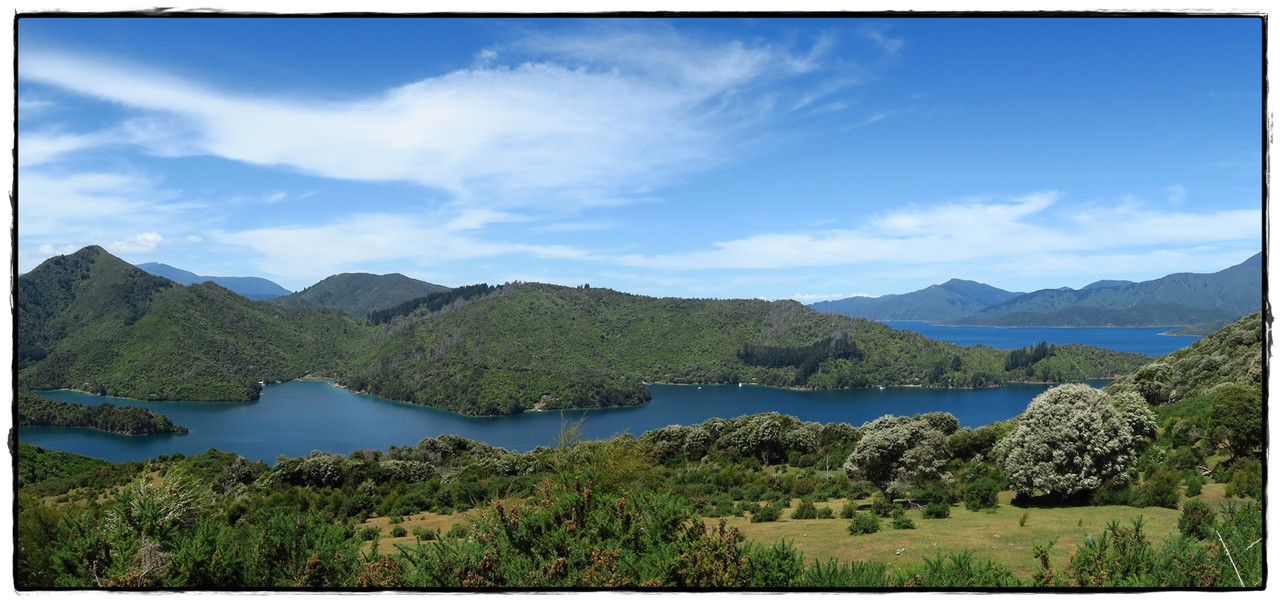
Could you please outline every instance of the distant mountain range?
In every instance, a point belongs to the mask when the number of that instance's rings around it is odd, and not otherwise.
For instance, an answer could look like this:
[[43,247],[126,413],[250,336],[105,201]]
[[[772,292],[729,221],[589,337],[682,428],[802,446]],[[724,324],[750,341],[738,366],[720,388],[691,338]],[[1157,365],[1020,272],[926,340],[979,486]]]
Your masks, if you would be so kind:
[[1144,282],[1101,280],[1077,290],[1069,288],[1046,289],[1028,293],[1013,293],[973,281],[953,280],[911,293],[873,298],[858,297],[812,304],[819,311],[878,320],[914,320],[953,325],[973,325],[1011,327],[1096,327],[1187,326],[1213,322],[1224,323],[1261,310],[1262,297],[1262,257],[1260,253],[1237,265],[1212,274],[1179,273]]
[[933,285],[913,293],[884,295],[880,297],[857,297],[815,303],[810,306],[821,312],[866,318],[872,320],[937,322],[966,316],[1023,294],[1004,290],[974,281],[953,279],[939,285]]
[[292,293],[271,280],[255,277],[233,277],[203,276],[162,263],[150,262],[136,265],[136,267],[150,274],[163,277],[183,285],[189,285],[207,282],[213,282],[229,290],[252,300],[263,300]]

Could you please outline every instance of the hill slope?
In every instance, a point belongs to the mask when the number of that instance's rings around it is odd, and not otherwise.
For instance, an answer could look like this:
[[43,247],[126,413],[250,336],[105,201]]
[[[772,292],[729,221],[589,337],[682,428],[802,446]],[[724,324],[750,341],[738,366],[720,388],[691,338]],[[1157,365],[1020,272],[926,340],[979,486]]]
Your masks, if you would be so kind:
[[252,300],[262,300],[287,295],[292,292],[270,280],[256,277],[229,277],[203,276],[162,263],[148,262],[135,266],[153,275],[164,277],[183,285],[199,284],[205,282],[213,282],[225,288]]
[[[333,377],[339,384],[392,399],[435,406],[465,414],[493,415],[530,409],[585,408],[637,404],[650,399],[641,382],[698,383],[756,382],[767,385],[826,389],[882,385],[991,386],[1007,380],[1061,380],[1112,376],[1130,371],[1148,357],[1074,345],[1007,352],[984,347],[962,348],[869,321],[818,312],[791,301],[659,299],[601,289],[513,283],[455,303],[424,305],[377,326],[334,308],[291,308],[246,299],[211,282],[182,287],[128,265],[96,248],[76,257],[51,260],[19,279],[26,307],[20,311],[24,348],[39,350],[18,373],[19,384],[30,389],[71,388],[136,399],[231,401],[257,399],[260,381],[278,381],[314,374]],[[102,303],[92,315],[87,299]]]
[[999,326],[1183,326],[1239,317],[1261,309],[1262,293],[1262,257],[1260,253],[1237,265],[1212,274],[1180,273],[1149,281],[1113,286],[1108,283],[1079,290],[1065,289],[1048,289],[1022,295],[988,307],[970,316],[949,321],[948,324]]
[[868,321],[821,313],[791,301],[659,299],[607,290],[527,284],[506,287],[501,295],[441,313],[415,312],[382,327],[361,355],[337,380],[345,386],[388,398],[440,407],[464,413],[509,413],[532,407],[540,400],[548,410],[565,403],[573,406],[618,405],[588,396],[588,391],[607,391],[611,402],[636,403],[644,399],[637,382],[696,383],[757,382],[774,386],[832,388],[884,385],[990,386],[1006,380],[1067,379],[1117,375],[1138,366],[1146,356],[1065,345],[1032,365],[1010,365],[1010,353],[989,348],[962,348]]
[[168,279],[150,275],[96,247],[89,247],[74,254],[51,259],[19,278],[19,347],[26,351],[18,375],[19,384],[31,389],[71,388],[127,398],[208,401],[245,401],[258,398],[259,382],[285,380],[334,368],[350,355],[369,328],[364,322],[333,309],[286,309],[251,301],[213,283],[180,287]]
[[831,313],[874,320],[895,320],[936,322],[973,314],[985,308],[1021,295],[974,281],[952,279],[940,285],[935,285],[910,293],[877,297],[854,297],[838,300],[815,303],[810,306],[823,313]]
[[388,309],[404,302],[438,292],[448,291],[449,287],[417,280],[399,274],[379,275],[363,273],[346,273],[331,276],[300,292],[267,300],[272,304],[284,307],[332,307],[362,318],[366,317],[373,311]]
[[1202,339],[1187,347],[1161,357],[1114,381],[1107,387],[1107,391],[1134,390],[1141,394],[1153,405],[1176,402],[1189,397],[1214,394],[1223,387],[1238,383],[1261,387],[1264,374],[1264,342],[1266,338],[1263,318],[1260,312],[1245,317]]
[[175,288],[174,283],[164,278],[150,275],[111,255],[99,246],[90,246],[69,255],[50,258],[31,271],[18,278],[17,287],[18,322],[17,327],[17,357],[19,370],[43,359],[68,335],[86,330],[105,336],[136,321],[147,313],[156,297]]

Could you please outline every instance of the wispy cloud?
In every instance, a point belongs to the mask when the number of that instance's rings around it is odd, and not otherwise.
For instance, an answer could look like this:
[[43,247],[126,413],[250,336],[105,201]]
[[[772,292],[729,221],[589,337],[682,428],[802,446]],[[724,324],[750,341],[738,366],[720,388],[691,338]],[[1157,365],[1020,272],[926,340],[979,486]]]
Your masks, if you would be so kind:
[[1006,262],[1012,266],[1034,254],[1089,257],[1134,254],[1133,248],[1160,245],[1183,248],[1189,245],[1256,240],[1261,216],[1258,210],[1224,210],[1208,213],[1170,213],[1132,208],[1054,209],[1061,196],[1058,192],[1041,192],[1009,200],[982,199],[905,209],[870,218],[864,228],[763,234],[715,243],[712,248],[676,254],[624,255],[614,259],[623,265],[671,270],[723,269],[773,269],[849,265],[940,265],[982,262]]
[[802,54],[766,44],[704,42],[657,27],[637,30],[608,29],[573,35],[531,35],[514,43],[520,57],[542,57],[504,65],[502,48],[481,53],[476,66],[396,87],[379,95],[347,102],[325,102],[277,94],[249,95],[218,90],[204,84],[117,60],[42,48],[24,49],[19,66],[19,78],[136,109],[143,113],[100,135],[33,136],[23,140],[24,154],[37,163],[78,147],[112,142],[138,145],[159,156],[212,155],[256,165],[285,166],[323,177],[370,181],[405,181],[449,191],[461,199],[482,199],[491,206],[533,204],[578,207],[623,201],[635,191],[666,183],[673,177],[721,162],[734,138],[775,110],[759,86],[815,69],[821,56],[821,43]]

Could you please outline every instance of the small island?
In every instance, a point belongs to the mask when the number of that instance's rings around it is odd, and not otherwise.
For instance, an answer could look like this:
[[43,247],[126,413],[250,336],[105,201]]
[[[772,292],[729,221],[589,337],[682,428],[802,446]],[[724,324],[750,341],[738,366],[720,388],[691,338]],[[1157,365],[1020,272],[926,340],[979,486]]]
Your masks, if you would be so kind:
[[17,396],[17,427],[45,426],[81,428],[90,428],[121,435],[148,435],[173,433],[188,434],[188,428],[180,425],[174,425],[169,417],[146,409],[132,406],[118,406],[108,403],[95,406],[88,406],[45,398],[23,389]]

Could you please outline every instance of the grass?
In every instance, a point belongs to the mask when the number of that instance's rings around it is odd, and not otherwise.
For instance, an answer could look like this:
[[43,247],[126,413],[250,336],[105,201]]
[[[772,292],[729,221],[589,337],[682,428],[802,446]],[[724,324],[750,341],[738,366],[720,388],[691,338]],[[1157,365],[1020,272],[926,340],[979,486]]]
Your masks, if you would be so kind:
[[[891,527],[891,519],[881,519],[881,532],[853,537],[847,531],[848,519],[792,520],[785,514],[777,522],[749,523],[749,517],[726,517],[726,524],[738,529],[750,540],[764,545],[786,539],[803,553],[807,562],[832,558],[841,561],[880,561],[892,566],[915,565],[941,551],[944,556],[970,549],[979,561],[992,560],[1025,579],[1041,568],[1032,553],[1033,547],[1057,539],[1050,553],[1053,569],[1058,570],[1066,566],[1072,551],[1091,533],[1098,535],[1113,520],[1125,526],[1139,516],[1143,516],[1145,537],[1155,545],[1178,533],[1177,524],[1181,511],[1159,507],[1097,506],[1050,508],[1021,508],[1011,506],[1012,492],[1002,492],[999,508],[976,512],[965,510],[962,505],[953,506],[950,518],[925,520],[919,510],[908,510],[905,515],[915,521],[916,529],[896,530]],[[1226,501],[1222,484],[1206,484],[1199,499],[1212,506]],[[818,508],[829,507],[838,515],[844,500],[814,503]],[[1024,526],[1018,526],[1024,512],[1029,514]],[[721,519],[705,519],[710,525]]]
[[[880,561],[893,567],[917,564],[941,551],[944,556],[970,549],[979,561],[990,559],[1025,579],[1040,569],[1031,548],[1058,538],[1050,553],[1053,569],[1064,569],[1073,550],[1091,533],[1097,535],[1113,520],[1125,525],[1142,515],[1145,535],[1155,546],[1177,532],[1177,521],[1182,511],[1158,507],[1096,506],[1049,508],[1022,508],[1011,506],[1012,492],[1001,492],[997,509],[972,512],[959,505],[953,506],[949,519],[924,519],[919,510],[908,510],[905,515],[915,521],[916,529],[898,530],[891,528],[891,519],[881,519],[881,532],[853,537],[846,530],[850,520],[838,518],[844,499],[815,503],[816,508],[830,507],[837,519],[790,520],[788,511],[777,522],[749,523],[749,516],[723,518],[727,525],[739,529],[748,539],[765,545],[786,539],[804,554],[806,561],[834,559],[841,561]],[[389,535],[393,525],[388,516],[368,519],[356,528],[376,526],[383,532],[378,548],[384,553],[393,553],[395,544],[416,545],[415,527],[447,533],[455,524],[466,524],[479,510],[456,514],[421,513],[404,516],[400,524],[409,534],[395,539]],[[1197,499],[1215,507],[1227,501],[1223,484],[1209,483]],[[706,524],[714,526],[721,518],[705,518]],[[1024,527],[1018,525],[1023,513],[1029,513]],[[518,500],[504,500],[506,506],[518,505]],[[371,544],[366,541],[361,550],[368,552]],[[793,509],[799,500],[790,500]]]

